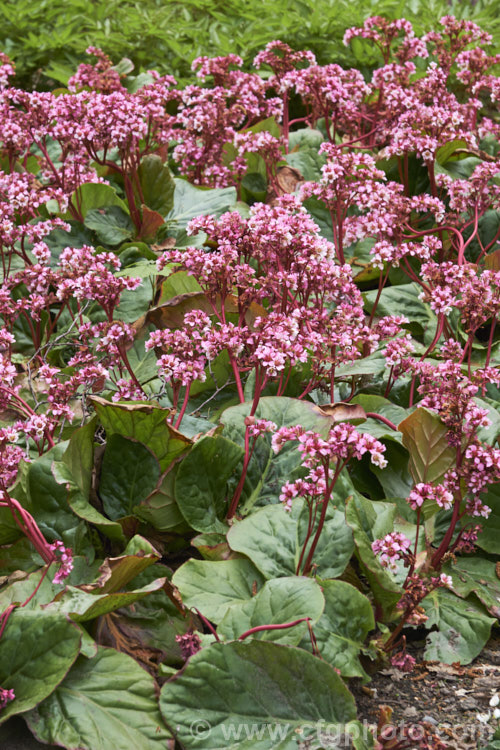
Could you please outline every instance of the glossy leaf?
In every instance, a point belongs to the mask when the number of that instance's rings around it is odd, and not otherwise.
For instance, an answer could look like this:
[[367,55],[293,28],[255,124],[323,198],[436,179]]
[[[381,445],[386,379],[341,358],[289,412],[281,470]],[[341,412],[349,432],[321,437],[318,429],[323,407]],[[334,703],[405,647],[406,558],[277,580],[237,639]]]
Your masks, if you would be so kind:
[[159,463],[161,471],[166,471],[174,460],[190,447],[191,441],[168,424],[166,420],[169,412],[153,404],[139,403],[115,403],[107,401],[99,397],[93,396],[92,401],[100,420],[108,435],[118,434],[144,444],[156,457]]
[[99,493],[106,514],[112,521],[131,514],[135,505],[140,504],[155,488],[160,478],[160,467],[156,458],[146,446],[139,442],[133,441],[115,433],[108,437],[103,459],[99,487]]
[[493,562],[477,556],[471,557],[459,557],[451,564],[447,564],[445,572],[451,575],[453,580],[452,588],[460,597],[466,598],[473,592],[492,616],[500,620],[500,578],[498,572],[497,565]]
[[368,524],[371,528],[377,516],[366,517],[366,504],[359,502],[356,498],[352,498],[346,505],[346,521],[353,533],[357,556],[364,574],[368,580],[375,600],[386,617],[390,617],[402,594],[402,590],[382,566],[372,550],[371,544],[373,540],[369,536],[364,527]]
[[[309,616],[312,625],[317,622],[323,611],[325,603],[320,587],[313,579],[294,576],[287,578],[280,578],[267,581],[259,592],[250,599],[239,604],[233,604],[228,610],[217,628],[217,634],[226,640],[234,640],[247,631],[258,626],[288,623]],[[298,645],[307,631],[307,623],[303,622],[287,629],[265,630],[257,632],[248,637],[290,645]]]
[[[297,750],[297,731],[302,741],[317,732],[317,722],[325,722],[332,733],[355,719],[356,712],[353,698],[336,672],[328,665],[302,650],[272,643],[253,640],[245,643],[216,644],[195,654],[180,675],[163,687],[160,699],[161,712],[179,740],[193,750],[197,748],[205,750]],[[314,700],[304,699],[309,695],[314,696]],[[241,732],[235,739],[234,730]],[[247,732],[255,732],[249,737]]]
[[161,718],[154,695],[154,681],[130,656],[111,649],[99,647],[97,655],[91,659],[81,658],[64,681],[49,699],[25,716],[31,731],[43,742],[65,746],[69,750],[108,750],[112,741],[113,750],[130,750],[135,747],[144,750],[156,750],[160,747],[164,748],[170,735]]
[[178,469],[175,485],[175,494],[180,511],[191,526],[198,531],[209,532],[223,532],[227,527],[223,520],[227,512],[230,498],[227,481],[236,476],[235,471],[243,458],[244,452],[242,448],[219,434],[218,436],[204,436],[195,444]]
[[212,215],[217,217],[231,209],[237,199],[236,191],[233,187],[212,189],[204,189],[195,187],[185,180],[174,178],[175,186],[173,209],[165,215],[165,220],[171,223],[174,230],[185,229],[190,220],[201,215]]
[[[230,547],[234,550],[248,556],[267,579],[295,575],[305,538],[306,512],[304,502],[300,500],[294,502],[292,512],[287,512],[281,504],[260,508],[245,519],[233,525],[227,536]],[[314,559],[318,567],[318,574],[330,577],[340,576],[345,569],[353,551],[352,533],[343,520],[342,514],[334,508],[332,504]]]
[[428,617],[426,628],[436,626],[439,630],[429,633],[424,657],[429,660],[435,660],[447,664],[458,662],[462,664],[468,664],[480,653],[490,636],[491,626],[497,620],[485,614],[482,608],[469,599],[465,600],[459,598],[450,592],[441,588],[433,591],[423,600],[423,606]]
[[261,589],[264,582],[263,576],[250,561],[244,558],[221,561],[205,561],[190,559],[179,568],[174,574],[172,582],[180,591],[184,605],[189,608],[198,608],[206,618],[215,623],[220,622],[231,605],[237,603],[249,600]]
[[16,697],[0,712],[0,724],[10,716],[30,710],[50,695],[67,674],[79,654],[81,638],[78,628],[62,614],[24,608],[15,610],[10,617],[0,642],[0,685],[5,689],[13,689]]
[[[363,649],[369,632],[375,628],[375,623],[373,610],[368,598],[350,584],[340,580],[319,580],[325,601],[325,607],[324,612],[313,628],[314,633],[321,656],[327,662],[340,671],[343,677],[361,677],[366,678],[366,674],[359,661],[359,655]],[[302,642],[301,646],[310,650],[311,646],[307,635]]]
[[114,246],[119,244],[132,238],[133,234],[133,224],[128,214],[119,206],[111,206],[104,209],[92,209],[87,212],[84,224],[87,228],[93,230],[100,241],[106,245]]
[[450,446],[447,437],[448,428],[440,421],[438,416],[427,409],[420,407],[398,425],[398,429],[403,433],[403,444],[410,453],[410,470],[416,483],[420,482],[437,483],[441,482],[446,472],[454,465],[456,458],[456,450]]
[[175,184],[169,169],[163,162],[160,156],[151,154],[144,157],[141,161],[138,171],[138,175],[142,193],[141,200],[149,209],[164,216],[172,210],[174,203],[174,196]]

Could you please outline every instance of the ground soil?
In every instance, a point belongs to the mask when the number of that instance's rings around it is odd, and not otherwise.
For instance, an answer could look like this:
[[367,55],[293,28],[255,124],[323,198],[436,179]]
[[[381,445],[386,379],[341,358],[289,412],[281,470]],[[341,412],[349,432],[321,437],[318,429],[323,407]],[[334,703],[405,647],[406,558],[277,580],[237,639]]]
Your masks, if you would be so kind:
[[393,668],[384,669],[373,675],[371,682],[364,686],[359,681],[349,684],[357,702],[359,719],[377,725],[381,712],[381,706],[388,706],[392,711],[391,723],[397,728],[406,725],[422,725],[443,742],[444,746],[453,750],[470,750],[486,746],[497,724],[493,718],[487,725],[478,720],[478,715],[491,712],[489,701],[495,693],[500,694],[500,634],[496,633],[473,663],[467,666],[441,664],[423,660],[424,642],[418,641],[408,645],[408,651],[418,660],[412,673],[405,673]]

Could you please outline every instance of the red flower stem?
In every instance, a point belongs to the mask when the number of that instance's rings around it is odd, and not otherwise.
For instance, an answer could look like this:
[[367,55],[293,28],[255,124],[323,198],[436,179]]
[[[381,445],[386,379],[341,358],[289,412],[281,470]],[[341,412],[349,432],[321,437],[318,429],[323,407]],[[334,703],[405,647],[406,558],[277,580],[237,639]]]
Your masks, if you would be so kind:
[[390,428],[395,431],[398,431],[398,427],[395,424],[385,417],[377,413],[367,412],[366,413],[367,418],[373,418],[384,423],[385,424]]
[[283,624],[277,624],[263,625],[257,626],[245,632],[239,636],[238,640],[241,641],[245,639],[251,635],[255,633],[263,631],[276,630],[287,629],[295,626],[306,621],[308,622],[312,619],[309,617],[304,617],[294,621]]
[[183,403],[181,409],[177,418],[174,425],[174,429],[179,429],[186,410],[188,404],[191,384],[189,384],[186,388]]
[[205,616],[196,608],[195,607],[195,611],[203,623],[207,628],[214,636],[215,637],[217,642],[220,642],[220,639],[216,631],[213,626]]
[[9,605],[6,609],[0,616],[0,639],[1,639],[9,618],[13,611],[18,605],[14,603]]
[[145,395],[143,389],[136,376],[129,362],[127,354],[124,345],[119,345],[118,349],[120,356],[127,370],[128,371],[135,386],[140,390],[143,395]]
[[[321,514],[318,522],[318,526],[303,568],[302,574],[306,575],[311,571],[313,557],[324,525],[327,509],[335,484],[342,469],[348,461],[344,460],[341,465],[337,465],[331,484],[327,486],[324,499],[322,505]],[[325,468],[325,477],[328,477],[328,465]]]
[[228,520],[232,519],[236,512],[243,489],[247,474],[248,467],[253,451],[250,450],[249,439],[249,434],[250,426],[247,424],[245,432],[245,453],[241,476],[231,501],[226,518]]

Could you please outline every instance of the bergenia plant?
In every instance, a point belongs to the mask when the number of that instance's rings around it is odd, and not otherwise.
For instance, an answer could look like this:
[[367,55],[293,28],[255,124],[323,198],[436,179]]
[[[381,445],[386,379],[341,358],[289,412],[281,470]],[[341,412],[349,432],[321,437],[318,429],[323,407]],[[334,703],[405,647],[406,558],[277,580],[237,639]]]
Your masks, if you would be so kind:
[[[346,32],[344,42],[369,50],[377,66],[347,69],[274,39],[255,57],[253,70],[236,54],[194,60],[192,81],[185,86],[154,70],[134,76],[128,59],[115,65],[105,51],[90,46],[91,63],[82,63],[63,90],[26,92],[15,87],[15,67],[4,54],[0,64],[0,723],[19,713],[40,741],[69,748],[128,747],[224,748],[230,727],[258,727],[260,748],[275,747],[278,729],[284,742],[313,744],[318,719],[363,747],[393,747],[383,725],[363,740],[349,683],[388,663],[405,672],[416,664],[410,636],[416,627],[427,639],[425,659],[467,664],[481,652],[498,617],[500,435],[500,133],[498,63],[489,35],[472,22],[445,16],[438,27],[419,37],[408,21],[374,17]],[[429,730],[419,736],[406,726],[399,746],[442,747]]]

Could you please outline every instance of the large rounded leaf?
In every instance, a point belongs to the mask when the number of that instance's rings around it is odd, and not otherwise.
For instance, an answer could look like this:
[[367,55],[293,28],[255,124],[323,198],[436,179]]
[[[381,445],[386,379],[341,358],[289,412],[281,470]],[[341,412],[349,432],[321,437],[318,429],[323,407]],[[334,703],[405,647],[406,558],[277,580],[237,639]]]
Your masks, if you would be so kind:
[[140,504],[155,489],[160,477],[160,466],[155,456],[144,444],[126,438],[118,434],[113,434],[108,438],[102,464],[101,479],[99,485],[99,493],[106,514],[113,521],[132,514],[134,506]]
[[[278,502],[281,487],[301,465],[301,457],[295,442],[286,443],[277,455],[272,451],[270,437],[262,437],[257,440],[249,466],[240,507],[241,512],[248,511],[252,506]],[[307,430],[312,430],[326,436],[335,420],[315,404],[288,397],[262,397],[255,413],[255,418],[273,421],[278,427],[300,425]],[[245,443],[245,419],[251,411],[251,402],[228,408],[222,413],[221,420],[224,426],[223,435],[243,447]]]
[[167,423],[169,411],[149,403],[114,403],[93,395],[91,399],[100,420],[108,436],[116,433],[144,444],[157,457],[162,472],[166,471],[177,457],[190,447],[191,441]]
[[[323,612],[325,602],[319,585],[313,579],[293,576],[288,578],[281,578],[268,581],[256,595],[247,601],[230,606],[216,631],[226,640],[236,639],[245,632],[258,626],[282,624],[309,617],[312,623],[316,622]],[[307,622],[302,622],[290,628],[258,631],[251,637],[291,645],[298,645],[307,630]]]
[[218,623],[224,616],[228,608],[233,604],[248,600],[262,587],[264,580],[260,573],[249,560],[241,558],[215,562],[190,559],[177,570],[172,579],[172,583],[179,589],[184,603],[188,608],[198,608],[204,616],[213,622]]
[[[375,626],[373,610],[369,600],[353,586],[345,582],[336,580],[320,581],[325,601],[325,610],[319,620],[314,626],[314,633],[321,656],[327,662],[341,671],[342,675],[346,677],[367,677],[358,659],[359,653],[364,646],[367,635]],[[310,649],[310,641],[306,635],[301,646]]]
[[451,574],[453,582],[452,590],[464,599],[474,593],[492,616],[500,620],[500,578],[497,572],[497,565],[493,562],[480,557],[479,556],[455,558],[455,562],[449,562],[446,566],[446,573]]
[[160,699],[160,710],[182,745],[190,750],[297,750],[298,741],[315,736],[322,727],[338,737],[345,724],[356,718],[356,710],[353,698],[334,669],[303,650],[262,641],[254,641],[216,644],[195,654],[178,677],[163,687]]
[[130,657],[114,650],[100,647],[96,656],[91,659],[81,658],[64,681],[51,696],[36,709],[24,716],[28,725],[37,738],[46,743],[61,745],[70,750],[164,750],[167,746],[166,742],[170,735],[163,723],[155,701],[153,679]]
[[190,220],[201,215],[212,215],[216,217],[231,209],[237,201],[237,195],[234,187],[210,189],[199,188],[192,185],[183,179],[174,178],[175,188],[173,206],[164,219],[176,230],[185,229]]
[[237,466],[243,458],[244,452],[242,448],[224,437],[219,435],[202,437],[194,446],[179,468],[175,484],[175,492],[178,505],[186,521],[197,531],[223,532],[227,528],[223,520],[228,508],[228,492],[227,483],[234,473]]
[[[259,509],[242,521],[233,525],[228,534],[227,539],[232,549],[248,556],[267,579],[295,575],[305,539],[305,517],[308,511],[303,500],[294,501],[292,513],[287,512],[282,505],[272,505]],[[344,571],[354,550],[352,534],[344,519],[343,514],[330,505],[324,527],[313,560],[318,566],[318,573],[323,577],[339,577]]]
[[14,689],[15,699],[4,708],[0,715],[0,723],[6,720],[9,716],[29,710],[49,696],[66,675],[78,656],[80,649],[81,635],[79,629],[62,614],[51,614],[37,610],[23,608],[15,610],[11,615],[0,641],[0,686],[5,689]]
[[477,546],[489,553],[496,555],[500,555],[500,484],[496,484],[490,485],[486,493],[482,495],[482,500],[487,506],[491,508],[491,512],[487,519],[481,518],[481,524],[482,530],[478,537]]
[[410,470],[416,483],[421,482],[440,483],[446,472],[454,465],[456,458],[456,450],[451,447],[447,438],[448,429],[441,421],[437,415],[425,408],[420,407],[398,424],[398,430],[403,433],[403,444],[408,450],[410,454]]
[[457,662],[461,664],[468,664],[479,654],[489,638],[492,624],[497,620],[485,614],[482,608],[470,599],[466,600],[460,599],[449,591],[441,589],[436,589],[423,600],[423,605],[428,618],[426,628],[437,626],[438,631],[432,631],[428,637],[425,658],[429,660],[436,660],[446,664],[451,664]]
[[372,530],[376,517],[369,501],[364,498],[360,500],[354,497],[346,504],[346,521],[353,533],[357,556],[363,572],[370,584],[375,601],[380,606],[385,617],[390,617],[403,592],[389,573],[381,564],[378,558],[373,552],[371,544],[373,540],[368,534],[366,528],[369,524]]

